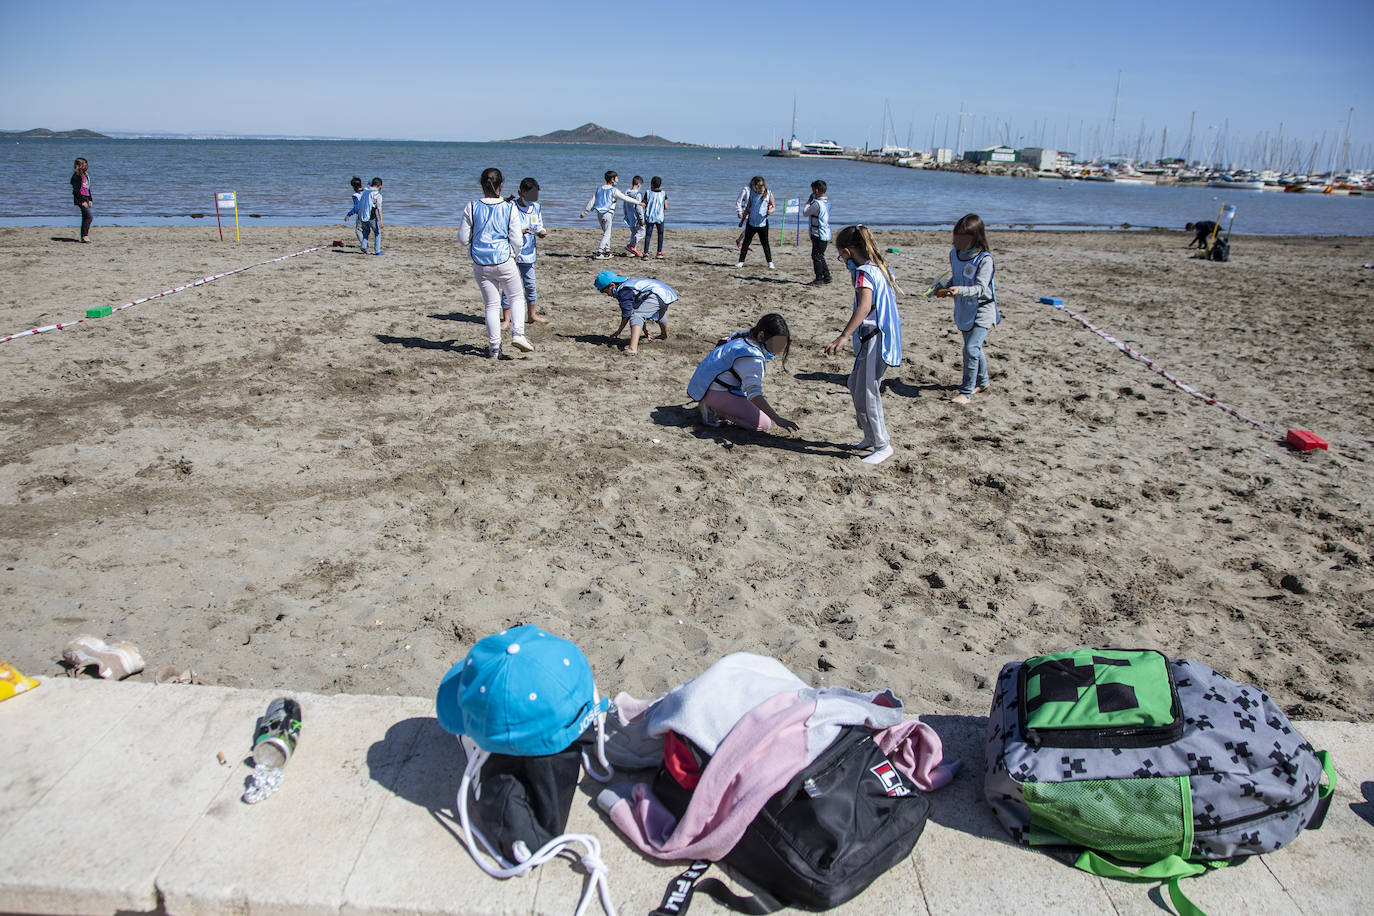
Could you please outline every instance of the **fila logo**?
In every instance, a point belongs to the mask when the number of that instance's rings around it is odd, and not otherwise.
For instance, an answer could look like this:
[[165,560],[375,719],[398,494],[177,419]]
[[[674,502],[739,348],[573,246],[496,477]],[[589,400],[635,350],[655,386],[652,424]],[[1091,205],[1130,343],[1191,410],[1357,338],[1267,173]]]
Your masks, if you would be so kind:
[[891,797],[907,796],[911,794],[910,789],[903,784],[900,774],[891,763],[886,760],[869,770],[878,777],[886,794]]

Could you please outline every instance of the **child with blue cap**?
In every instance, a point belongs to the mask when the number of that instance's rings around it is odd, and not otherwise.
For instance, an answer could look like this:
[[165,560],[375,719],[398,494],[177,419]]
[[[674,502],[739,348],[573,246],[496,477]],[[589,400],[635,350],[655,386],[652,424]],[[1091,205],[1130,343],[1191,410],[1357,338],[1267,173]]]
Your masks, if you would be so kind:
[[[666,284],[652,278],[628,278],[607,270],[599,273],[593,282],[598,291],[614,298],[619,302],[621,314],[621,324],[611,336],[617,339],[628,324],[631,330],[627,353],[636,355],[646,320],[658,323],[660,331],[658,339],[665,341],[668,337],[665,320],[667,308],[679,298],[675,290]],[[651,339],[651,335],[645,335],[644,339]]]
[[[524,875],[572,845],[582,846],[580,857],[589,878],[575,914],[584,914],[595,887],[607,916],[615,916],[597,839],[592,835],[563,833],[582,766],[598,781],[608,781],[612,771],[605,754],[604,720],[610,702],[598,694],[589,663],[576,645],[531,625],[521,625],[478,640],[464,660],[451,668],[441,681],[436,698],[436,714],[441,727],[461,737],[467,758],[456,804],[464,840],[476,864],[497,879]],[[595,725],[595,763],[579,745],[585,733]],[[487,827],[490,837],[477,828],[469,814],[469,790],[476,804],[476,819]]]

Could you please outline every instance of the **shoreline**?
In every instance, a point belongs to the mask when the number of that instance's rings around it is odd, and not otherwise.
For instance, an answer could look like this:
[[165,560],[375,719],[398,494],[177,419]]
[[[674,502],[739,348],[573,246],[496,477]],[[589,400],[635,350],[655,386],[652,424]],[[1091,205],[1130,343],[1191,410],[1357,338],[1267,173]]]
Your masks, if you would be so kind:
[[[810,288],[809,247],[778,246],[771,272],[755,250],[737,270],[732,229],[671,231],[664,261],[590,260],[594,229],[555,229],[539,247],[540,306],[552,322],[529,330],[537,352],[495,364],[480,357],[484,335],[471,267],[448,227],[388,227],[384,259],[332,248],[237,274],[68,329],[0,344],[8,384],[0,424],[0,602],[10,611],[0,656],[28,675],[56,675],[62,646],[79,632],[138,645],[151,671],[172,663],[223,686],[425,696],[477,638],[518,622],[535,622],[581,645],[604,689],[649,696],[693,676],[724,653],[745,649],[775,656],[812,683],[895,691],[914,713],[984,714],[1002,662],[1075,646],[1153,646],[1262,687],[1297,718],[1372,720],[1374,620],[1368,607],[1374,505],[1374,329],[1347,320],[1370,300],[1374,238],[1250,237],[1226,265],[1189,258],[1183,232],[995,232],[1003,321],[989,341],[994,386],[965,410],[947,400],[958,379],[959,340],[947,307],[914,294],[947,265],[947,231],[878,232],[903,285],[904,364],[886,374],[883,402],[898,453],[879,468],[864,467],[847,447],[855,426],[845,382],[851,359],[820,354],[850,309],[844,283]],[[352,234],[259,226],[234,245],[216,242],[214,227],[96,228],[91,245],[60,244],[48,228],[0,229],[11,282],[0,295],[0,333],[48,324]],[[770,365],[766,395],[801,431],[780,436],[697,426],[685,379],[718,337],[781,310],[794,334],[787,365]],[[601,268],[664,279],[683,296],[668,314],[672,335],[629,358],[609,338],[617,312],[590,284]],[[1279,428],[1312,428],[1331,449],[1299,454],[1173,387],[1033,296],[1054,295],[1201,391]],[[1312,396],[1313,349],[1323,356],[1323,396]]]

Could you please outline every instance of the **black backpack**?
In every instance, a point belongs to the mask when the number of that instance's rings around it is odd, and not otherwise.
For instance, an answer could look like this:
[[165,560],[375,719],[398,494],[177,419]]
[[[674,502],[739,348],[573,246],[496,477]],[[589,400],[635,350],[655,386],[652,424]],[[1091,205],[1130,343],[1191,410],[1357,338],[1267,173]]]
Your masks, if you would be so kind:
[[1225,262],[1229,261],[1229,239],[1222,237],[1218,237],[1214,241],[1208,253],[1208,258],[1213,261]]
[[[765,914],[786,906],[809,910],[825,910],[851,900],[884,872],[908,856],[924,828],[931,803],[903,777],[883,753],[866,727],[846,726],[832,744],[766,803],[722,862],[753,886],[755,897],[738,897],[715,879],[700,880],[711,863],[697,862],[669,885],[662,902],[652,916],[684,916],[694,890],[702,890],[723,905],[744,913]],[[655,776],[653,792],[673,814],[681,817],[690,802],[692,791],[683,787],[665,766]],[[709,757],[687,739],[675,736],[688,747],[702,771],[709,765]]]

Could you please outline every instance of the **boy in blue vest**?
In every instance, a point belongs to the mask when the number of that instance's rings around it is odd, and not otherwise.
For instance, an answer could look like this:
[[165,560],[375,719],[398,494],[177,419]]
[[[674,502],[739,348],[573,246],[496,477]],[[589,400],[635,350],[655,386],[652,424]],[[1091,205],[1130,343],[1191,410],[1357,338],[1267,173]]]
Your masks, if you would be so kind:
[[645,224],[645,193],[642,189],[643,181],[641,176],[636,175],[632,179],[632,185],[628,195],[638,202],[637,207],[627,203],[623,205],[623,218],[626,226],[630,228],[630,240],[625,249],[632,257],[641,257],[642,255],[637,246],[639,235]]
[[[520,182],[518,195],[513,198],[515,209],[522,223],[523,244],[516,256],[516,262],[523,288],[527,311],[527,323],[547,323],[547,319],[536,313],[537,293],[537,282],[535,274],[536,249],[537,239],[546,237],[547,233],[542,220],[542,206],[538,201],[540,186],[535,178],[527,177]],[[504,329],[510,326],[510,310],[513,306],[502,293],[501,303],[504,313],[500,327]]]
[[354,176],[349,183],[352,189],[352,201],[351,208],[346,214],[343,222],[346,226],[350,218],[357,216],[355,228],[359,241],[360,251],[365,253],[370,225],[366,224],[359,211],[361,199],[365,196],[370,196],[370,192],[364,191],[362,179],[358,176]]
[[373,177],[370,188],[362,190],[357,202],[357,232],[360,243],[360,251],[366,254],[368,233],[372,234],[374,245],[373,255],[383,255],[380,242],[383,223],[382,214],[382,178]]
[[596,191],[578,218],[584,218],[589,211],[595,210],[602,230],[602,238],[594,256],[597,259],[611,259],[611,231],[615,201],[619,200],[637,206],[642,213],[643,204],[615,188],[618,181],[618,173],[609,169],[604,175],[605,184]]
[[[667,340],[668,334],[664,318],[669,305],[679,300],[676,291],[661,281],[647,278],[627,278],[607,270],[598,274],[594,281],[595,289],[618,300],[621,313],[621,324],[611,336],[617,339],[628,324],[631,328],[629,345],[626,352],[630,354],[636,354],[646,320],[652,320],[658,323],[660,329],[659,340]],[[653,335],[644,335],[645,340],[651,339]]]

